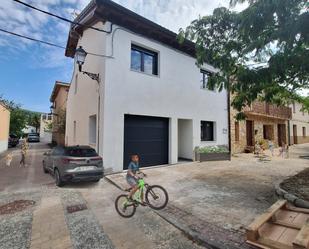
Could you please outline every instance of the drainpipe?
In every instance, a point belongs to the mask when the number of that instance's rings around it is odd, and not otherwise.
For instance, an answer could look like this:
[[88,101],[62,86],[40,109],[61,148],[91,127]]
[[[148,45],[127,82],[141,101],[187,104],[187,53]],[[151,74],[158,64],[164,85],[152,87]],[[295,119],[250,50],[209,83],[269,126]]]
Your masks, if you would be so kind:
[[289,147],[291,145],[290,136],[290,120],[288,120],[288,141]]
[[228,145],[230,157],[230,161],[231,159],[231,153],[232,155],[231,146],[231,121],[230,112],[231,114],[230,107],[231,109],[230,104],[230,82],[228,82],[227,95],[227,107],[228,113],[227,111],[228,115]]

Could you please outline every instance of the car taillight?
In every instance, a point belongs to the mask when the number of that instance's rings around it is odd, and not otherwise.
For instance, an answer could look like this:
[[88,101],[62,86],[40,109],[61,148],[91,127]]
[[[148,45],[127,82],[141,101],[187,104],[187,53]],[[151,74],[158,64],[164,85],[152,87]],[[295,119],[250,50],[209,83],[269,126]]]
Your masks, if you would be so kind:
[[98,160],[102,161],[104,159],[100,156],[95,157],[91,158],[91,160],[95,160],[98,161]]

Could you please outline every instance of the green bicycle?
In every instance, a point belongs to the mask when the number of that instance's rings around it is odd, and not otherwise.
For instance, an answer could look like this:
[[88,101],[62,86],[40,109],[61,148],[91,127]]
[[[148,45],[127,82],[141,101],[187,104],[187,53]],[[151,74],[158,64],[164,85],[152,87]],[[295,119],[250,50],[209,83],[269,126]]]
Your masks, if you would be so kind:
[[[136,213],[136,209],[139,205],[152,207],[152,209],[159,210],[165,208],[168,202],[168,194],[166,190],[162,186],[156,185],[151,186],[146,183],[143,178],[139,178],[138,183],[139,188],[138,189],[130,201],[127,194],[122,194],[117,197],[115,201],[115,208],[119,215],[125,218],[130,218]],[[145,202],[142,202],[143,193],[145,193]],[[132,188],[131,188],[124,190],[130,192]]]

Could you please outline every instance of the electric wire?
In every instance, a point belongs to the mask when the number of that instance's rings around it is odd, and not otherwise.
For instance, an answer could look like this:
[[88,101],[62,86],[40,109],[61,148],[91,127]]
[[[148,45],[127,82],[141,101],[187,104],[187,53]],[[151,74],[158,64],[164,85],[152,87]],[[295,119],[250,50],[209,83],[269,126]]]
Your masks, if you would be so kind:
[[31,5],[19,0],[12,0],[15,2],[23,5],[27,7],[40,12],[51,16],[59,19],[63,21],[69,22],[69,23],[81,26],[87,28],[95,30],[101,32],[107,33],[111,33],[111,31],[107,31],[102,29],[96,28],[92,26],[87,25],[74,21],[72,21],[68,19],[52,13],[47,11],[43,10]]
[[[41,43],[47,45],[62,49],[66,49],[66,47],[49,42],[41,40],[27,36],[23,35],[13,32],[0,28],[0,31],[11,35],[19,37],[25,39],[35,42]],[[100,54],[92,53],[93,52],[88,52],[86,51],[87,54],[100,57],[109,58],[113,58],[113,56],[104,55]]]

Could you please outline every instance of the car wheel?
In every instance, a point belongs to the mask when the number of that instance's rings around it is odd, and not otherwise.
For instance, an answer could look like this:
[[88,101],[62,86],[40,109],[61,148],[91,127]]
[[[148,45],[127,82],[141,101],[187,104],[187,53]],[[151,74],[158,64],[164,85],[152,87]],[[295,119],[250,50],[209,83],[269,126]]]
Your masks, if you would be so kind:
[[45,166],[45,162],[43,160],[43,171],[46,175],[48,172],[48,171]]
[[55,175],[54,173],[55,177],[55,182],[58,187],[60,187],[64,185],[64,182],[62,180],[58,169],[55,169]]
[[94,179],[96,180],[92,180],[92,182],[99,182],[101,180],[99,179]]

